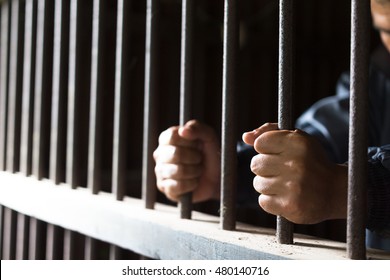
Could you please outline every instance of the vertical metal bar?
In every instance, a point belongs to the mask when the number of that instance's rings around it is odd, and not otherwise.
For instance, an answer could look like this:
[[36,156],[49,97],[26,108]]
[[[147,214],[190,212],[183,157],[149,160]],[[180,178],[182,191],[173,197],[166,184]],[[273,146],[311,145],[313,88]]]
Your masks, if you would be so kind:
[[5,1],[1,6],[1,30],[0,71],[0,170],[6,170],[6,156],[7,148],[6,144],[7,134],[7,107],[8,91],[9,59],[10,29],[11,9],[9,1]]
[[29,238],[28,234],[29,230],[29,217],[26,216],[18,212],[17,217],[17,230],[16,235],[17,233],[16,240],[16,259],[21,260],[26,260],[28,257],[28,242]]
[[92,51],[91,82],[90,105],[89,132],[88,173],[88,187],[94,195],[100,191],[101,185],[101,181],[100,174],[102,173],[101,166],[102,135],[101,131],[102,125],[102,108],[104,71],[103,67],[105,67],[103,59],[104,55],[103,49],[104,39],[104,30],[107,19],[105,12],[104,0],[94,0],[93,3]]
[[146,208],[153,209],[156,199],[156,187],[154,171],[154,164],[152,155],[157,143],[155,112],[156,95],[157,91],[156,84],[156,68],[157,34],[156,30],[158,22],[157,19],[157,10],[158,0],[147,0],[146,38],[145,49],[145,89],[144,112],[143,147],[143,157],[142,180],[142,196],[145,202]]
[[49,161],[49,151],[47,148],[50,144],[50,112],[51,102],[52,78],[53,33],[53,26],[54,2],[50,0],[38,0],[37,29],[36,67],[35,101],[34,108],[34,123],[33,146],[33,174],[36,178],[41,179],[48,176],[47,166]]
[[[191,116],[192,77],[192,63],[191,59],[192,55],[193,21],[193,17],[194,1],[190,0],[182,0],[182,12],[181,35],[181,64],[180,87],[180,125],[183,126],[186,122],[190,120]],[[192,207],[192,193],[188,193],[180,197],[179,205],[180,211],[180,217],[183,219],[191,219]]]
[[130,22],[131,10],[130,1],[122,0],[118,0],[117,14],[116,61],[115,86],[114,123],[113,156],[112,191],[116,197],[117,200],[122,200],[125,194],[126,157],[128,144],[126,136],[127,134],[127,117],[126,113],[128,109],[128,99],[130,87],[129,80],[127,76],[130,71],[131,58],[130,55],[130,43],[129,39],[131,26]]
[[68,81],[68,65],[69,59],[68,55],[69,47],[69,22],[70,0],[56,0],[55,4],[54,35],[53,62],[53,78],[52,101],[50,151],[50,156],[49,177],[57,184],[65,181],[65,166],[66,154],[65,150],[66,140],[66,112]]
[[351,15],[351,62],[350,69],[351,73],[350,96],[350,115],[349,138],[349,163],[348,170],[349,174],[348,185],[348,208],[347,231],[347,253],[349,258],[354,259],[366,259],[365,236],[366,191],[368,179],[367,174],[367,161],[368,129],[368,91],[369,57],[370,25],[370,0],[352,0]]
[[[66,181],[72,188],[76,188],[79,183],[78,172],[79,169],[77,165],[78,161],[76,160],[76,156],[78,147],[77,143],[75,139],[76,137],[75,124],[76,118],[75,114],[76,100],[76,81],[77,37],[77,24],[78,16],[77,18],[78,4],[80,1],[75,0],[71,0],[70,13],[70,27],[69,50],[69,77],[68,94],[68,98],[67,131],[67,143],[66,172]],[[68,232],[65,236],[68,236]]]
[[[293,0],[280,0],[279,5],[279,86],[279,112],[278,123],[279,129],[292,129],[293,126],[291,110],[292,94],[292,72],[293,50]],[[293,225],[283,217],[278,216],[277,221],[276,236],[279,243],[284,244],[293,244]]]
[[234,103],[236,91],[236,71],[238,59],[238,0],[225,0],[224,15],[224,36],[223,59],[223,82],[222,89],[223,93],[222,102],[222,127],[221,174],[221,202],[220,211],[222,228],[226,230],[234,230],[236,223],[236,209],[235,205],[236,201],[237,172],[236,139],[236,115]]
[[12,0],[10,43],[10,55],[9,78],[8,106],[7,121],[8,121],[7,128],[7,144],[6,169],[11,172],[15,172],[19,171],[20,150],[21,100],[23,80],[23,60],[24,38],[24,24],[25,2],[18,0]]
[[44,222],[40,221],[35,218],[31,217],[30,219],[29,232],[29,247],[28,251],[30,260],[41,260],[45,258],[45,244],[43,240],[45,236],[44,227]]
[[4,208],[4,225],[3,242],[3,246],[2,259],[7,260],[11,260],[15,259],[16,253],[16,212],[8,208]]
[[3,254],[2,256],[3,248],[3,240],[4,224],[4,208],[1,204],[0,206],[0,259],[3,259]]
[[[130,87],[129,79],[127,75],[131,71],[130,67],[131,63],[130,48],[131,47],[129,37],[130,39],[131,26],[130,22],[131,10],[131,1],[125,0],[118,0],[117,5],[117,22],[116,45],[115,95],[114,106],[114,121],[113,144],[112,182],[112,192],[115,196],[117,200],[123,200],[126,193],[125,187],[126,165],[127,145],[129,144],[127,140],[127,133],[128,117],[126,113],[128,109],[128,103]],[[120,255],[121,249],[114,245],[110,245],[110,259],[118,259]]]
[[75,259],[75,251],[76,237],[76,233],[69,230],[65,230],[64,233],[64,241],[63,254],[64,252],[63,259],[66,260],[70,260]]
[[46,259],[49,260],[55,260],[62,259],[63,257],[62,253],[63,239],[63,229],[57,226],[48,223],[47,228],[46,249]]
[[34,116],[33,112],[34,102],[35,76],[35,66],[36,44],[37,7],[37,0],[26,0],[25,17],[25,37],[24,41],[25,45],[24,50],[24,62],[23,85],[22,107],[21,133],[20,162],[20,171],[26,175],[31,175],[32,171],[32,138],[33,120]]
[[85,240],[85,250],[84,259],[87,260],[96,260],[97,258],[97,240],[92,238],[93,237],[86,237]]
[[[81,155],[83,146],[81,142],[83,136],[80,128],[83,121],[82,112],[82,98],[89,90],[89,80],[88,53],[90,48],[88,39],[82,37],[88,37],[88,34],[83,34],[89,23],[90,15],[84,11],[90,7],[90,1],[84,1],[70,0],[70,9],[69,46],[68,91],[67,117],[66,170],[66,182],[72,188],[76,188],[80,186],[82,182],[82,163],[83,159]],[[64,235],[64,244],[63,253],[66,260],[74,259],[76,255],[76,233],[69,230],[65,230]]]

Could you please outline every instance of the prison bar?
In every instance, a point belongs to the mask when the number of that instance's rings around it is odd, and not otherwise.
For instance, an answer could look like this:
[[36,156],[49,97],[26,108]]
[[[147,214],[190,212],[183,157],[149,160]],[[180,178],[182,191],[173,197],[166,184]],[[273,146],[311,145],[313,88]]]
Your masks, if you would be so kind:
[[157,38],[157,31],[158,17],[157,13],[158,7],[158,0],[147,0],[146,32],[145,53],[145,86],[144,109],[143,152],[142,181],[142,197],[145,202],[145,207],[148,209],[153,209],[156,199],[156,187],[154,170],[153,151],[156,147],[157,132],[156,131],[156,103],[157,95],[156,74],[157,68],[156,64]]
[[[279,94],[278,103],[279,110],[278,119],[278,123],[279,129],[288,130],[293,128],[293,124],[291,111],[292,103],[292,83],[293,39],[293,0],[280,0],[279,5],[279,77],[278,90]],[[279,216],[277,218],[276,235],[278,242],[282,244],[293,244],[293,225],[283,217]]]
[[[117,26],[116,39],[115,88],[114,111],[113,151],[112,172],[112,192],[115,196],[116,199],[122,201],[126,193],[125,185],[127,145],[129,144],[127,136],[127,132],[128,118],[126,114],[128,106],[129,80],[126,75],[130,72],[131,59],[130,52],[130,31],[131,1],[122,0],[118,0],[117,7]],[[120,258],[121,248],[114,245],[110,245],[109,259],[114,260]]]
[[37,16],[37,0],[26,0],[25,15],[24,62],[23,85],[22,107],[21,112],[22,117],[21,122],[21,136],[20,159],[20,171],[27,176],[32,175],[32,154],[33,114],[34,94],[35,84],[36,38]]
[[7,105],[8,91],[9,59],[9,46],[10,42],[9,38],[10,34],[10,24],[11,16],[10,18],[11,9],[8,1],[1,4],[1,43],[0,80],[0,143],[0,170],[6,170],[6,158],[7,148],[6,144],[7,132]]
[[[180,125],[184,126],[186,122],[191,119],[192,87],[192,55],[193,33],[193,26],[194,0],[182,0],[182,12],[181,35],[181,64],[180,87]],[[180,217],[184,219],[191,219],[192,203],[192,193],[190,192],[180,197],[179,207],[180,209]]]
[[6,170],[10,172],[15,172],[19,171],[20,137],[20,128],[22,87],[23,71],[23,61],[24,39],[24,17],[25,5],[24,1],[13,0],[11,10],[10,54],[9,79],[8,104],[7,121],[8,121],[7,128],[7,141]]
[[115,89],[114,118],[113,147],[112,191],[115,195],[117,200],[123,200],[126,192],[125,187],[126,159],[128,140],[126,136],[128,121],[126,114],[128,107],[130,84],[127,75],[130,71],[131,62],[130,49],[130,31],[131,1],[122,0],[118,0],[117,16],[116,51]]
[[[66,149],[67,153],[66,160],[66,182],[70,187],[74,189],[82,185],[83,153],[83,144],[81,140],[85,135],[81,129],[82,124],[85,119],[85,109],[84,111],[81,104],[85,98],[85,93],[89,92],[90,76],[88,75],[90,66],[90,48],[89,27],[91,23],[91,1],[83,1],[71,0],[70,5],[70,18],[69,51],[68,97],[67,130],[67,140]],[[64,235],[64,260],[74,259],[76,254],[76,232],[69,230],[65,230]]]
[[34,112],[34,120],[33,149],[32,153],[33,159],[32,173],[37,179],[48,178],[48,171],[46,167],[49,160],[49,151],[47,148],[50,144],[50,121],[51,92],[52,90],[53,45],[54,7],[54,2],[47,0],[38,0],[37,29],[36,66]]
[[365,235],[366,197],[366,187],[368,183],[367,153],[368,141],[368,89],[369,61],[370,16],[370,0],[353,0],[351,8],[351,59],[350,70],[351,74],[350,93],[350,115],[349,138],[348,187],[347,252],[348,256],[352,259],[366,259]]
[[[88,169],[87,188],[94,194],[98,194],[101,188],[101,181],[102,169],[101,165],[102,149],[102,137],[101,133],[102,129],[102,121],[103,83],[104,79],[103,74],[103,67],[107,67],[103,63],[104,51],[103,53],[104,35],[104,30],[103,26],[106,22],[107,19],[104,4],[104,0],[93,0],[92,31],[92,46],[91,53],[92,57],[91,62],[91,79],[90,102],[89,132],[88,155]],[[96,249],[97,243],[95,239],[86,236],[85,251],[85,259],[91,260],[96,258]]]
[[16,254],[15,258],[18,260],[24,260],[28,259],[28,243],[29,221],[29,217],[18,212],[17,217],[17,222],[16,243]]
[[236,90],[236,69],[238,57],[238,9],[237,0],[225,0],[224,13],[224,29],[223,52],[223,74],[222,97],[222,132],[221,139],[222,143],[221,150],[221,204],[220,209],[221,225],[224,230],[234,230],[236,223],[236,208],[237,168],[236,143],[235,134],[236,136],[236,114],[234,105]]
[[51,131],[49,177],[52,180],[57,184],[65,181],[65,166],[64,166],[66,158],[66,117],[68,81],[69,45],[69,32],[70,0],[55,0],[54,29],[53,66],[52,100],[51,113]]

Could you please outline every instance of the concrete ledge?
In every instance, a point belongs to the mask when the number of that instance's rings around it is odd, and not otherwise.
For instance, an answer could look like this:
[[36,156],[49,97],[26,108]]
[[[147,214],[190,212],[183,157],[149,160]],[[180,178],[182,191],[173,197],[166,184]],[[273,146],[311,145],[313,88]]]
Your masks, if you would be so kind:
[[[295,234],[295,245],[282,245],[275,243],[274,230],[239,224],[236,231],[224,231],[220,229],[218,217],[195,212],[192,220],[181,220],[175,207],[157,204],[155,210],[144,209],[142,200],[126,197],[124,201],[116,201],[113,195],[105,193],[93,196],[88,189],[80,188],[73,190],[67,185],[59,186],[48,180],[39,181],[33,178],[18,174],[12,174],[5,172],[0,172],[0,204],[21,213],[58,226],[78,232],[91,237],[105,241],[155,259],[330,259],[346,259],[345,244]],[[368,258],[375,259],[390,259],[390,254],[374,251],[368,251]]]

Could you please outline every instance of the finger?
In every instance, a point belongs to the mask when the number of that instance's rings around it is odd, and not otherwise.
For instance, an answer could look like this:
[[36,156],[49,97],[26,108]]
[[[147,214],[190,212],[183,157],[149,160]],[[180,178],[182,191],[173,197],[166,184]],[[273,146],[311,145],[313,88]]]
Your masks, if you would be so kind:
[[273,195],[269,195],[261,194],[259,197],[258,202],[261,208],[265,211],[271,214],[275,215],[279,215],[283,214],[281,212],[280,202],[278,196]]
[[279,192],[277,178],[271,177],[273,178],[269,178],[258,176],[256,176],[253,180],[253,186],[256,191],[261,194],[270,195],[277,195]]
[[178,132],[180,127],[176,126],[168,129],[162,132],[159,137],[159,145],[171,145],[185,147],[194,148],[198,148],[200,144],[196,141],[194,141],[181,137]]
[[242,136],[243,141],[247,144],[253,146],[256,139],[262,134],[268,131],[277,130],[278,130],[278,125],[275,123],[267,123],[252,131],[244,133]]
[[161,145],[154,151],[153,156],[156,162],[166,163],[187,164],[200,164],[202,160],[202,155],[200,151],[196,149],[178,146],[166,145]]
[[292,147],[291,146],[292,142],[290,142],[293,132],[286,130],[272,130],[274,131],[269,131],[262,134],[255,140],[254,145],[255,150],[259,153],[266,154],[279,154]]
[[278,176],[281,172],[283,168],[284,163],[281,156],[277,154],[258,154],[252,158],[250,166],[252,172],[257,175],[259,176],[268,177]]
[[202,142],[215,142],[217,141],[217,137],[214,130],[211,127],[196,120],[191,120],[186,123],[183,127],[179,128],[178,132],[180,136],[188,140],[199,140]]
[[190,192],[196,189],[198,184],[198,179],[182,180],[165,179],[163,180],[159,180],[157,181],[157,185],[158,189],[166,195],[168,199],[175,201],[176,201],[180,198],[179,197],[186,193]]
[[200,165],[193,165],[175,164],[163,163],[161,164],[156,164],[155,169],[155,173],[157,178],[162,179],[172,179],[179,180],[194,179],[200,177],[202,173],[202,166]]

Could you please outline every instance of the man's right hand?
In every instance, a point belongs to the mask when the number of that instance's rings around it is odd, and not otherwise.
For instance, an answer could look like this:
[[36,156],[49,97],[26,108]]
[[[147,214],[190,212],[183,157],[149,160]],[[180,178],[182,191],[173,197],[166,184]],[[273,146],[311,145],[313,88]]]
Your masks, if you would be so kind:
[[176,126],[170,128],[161,133],[159,139],[159,146],[154,152],[154,158],[156,163],[155,170],[158,189],[166,195],[168,199],[175,201],[179,200],[180,196],[188,192],[193,192],[193,202],[198,202],[213,199],[219,199],[220,179],[220,149],[218,139],[214,130],[210,127],[195,120],[191,120],[182,127]]

